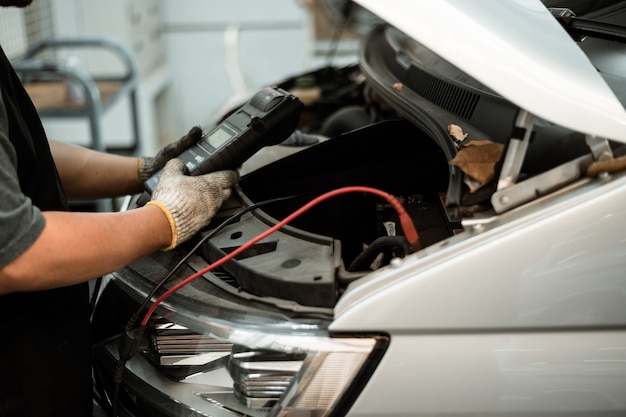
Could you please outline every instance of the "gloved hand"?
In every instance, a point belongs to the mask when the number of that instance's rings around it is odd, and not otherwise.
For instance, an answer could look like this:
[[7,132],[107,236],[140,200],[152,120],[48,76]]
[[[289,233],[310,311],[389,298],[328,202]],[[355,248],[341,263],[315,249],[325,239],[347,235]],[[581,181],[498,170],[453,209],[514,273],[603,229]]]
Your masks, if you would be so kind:
[[195,126],[188,133],[177,141],[169,144],[164,147],[153,157],[140,157],[138,161],[138,177],[141,182],[146,181],[164,167],[167,162],[195,144],[199,142],[202,136],[202,128]]
[[207,225],[223,203],[231,195],[231,187],[236,184],[239,178],[237,171],[227,170],[196,176],[185,175],[185,164],[180,160],[174,157],[165,165],[158,182],[152,194],[152,199],[146,204],[158,206],[165,214],[169,220],[172,234],[172,242],[165,250],[173,249],[179,244],[187,240],[203,227]]

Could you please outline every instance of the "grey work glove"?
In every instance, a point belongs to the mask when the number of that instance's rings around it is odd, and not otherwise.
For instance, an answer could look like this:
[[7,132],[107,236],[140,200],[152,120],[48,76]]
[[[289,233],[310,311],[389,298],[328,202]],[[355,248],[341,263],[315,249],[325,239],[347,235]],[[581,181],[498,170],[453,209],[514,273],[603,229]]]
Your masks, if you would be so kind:
[[205,227],[231,193],[231,187],[236,184],[239,178],[237,171],[229,170],[219,171],[197,176],[191,176],[185,175],[185,164],[180,160],[174,157],[165,165],[158,182],[152,194],[152,199],[146,204],[158,206],[164,212],[170,223],[172,238],[171,244],[163,250],[169,250],[174,248],[179,244],[187,240],[202,228]]
[[143,183],[164,167],[166,163],[200,141],[202,137],[202,128],[195,126],[188,133],[177,141],[169,144],[164,147],[153,157],[140,157],[138,161],[138,178]]

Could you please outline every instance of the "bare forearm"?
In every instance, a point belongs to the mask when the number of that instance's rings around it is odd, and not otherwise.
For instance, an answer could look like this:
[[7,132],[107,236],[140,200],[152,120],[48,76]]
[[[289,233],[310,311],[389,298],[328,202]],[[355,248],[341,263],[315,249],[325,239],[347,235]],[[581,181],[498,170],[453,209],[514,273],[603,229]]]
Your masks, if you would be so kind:
[[50,140],[50,147],[65,190],[69,198],[96,198],[111,197],[137,193],[141,190],[141,183],[138,178],[137,171],[137,158],[103,153],[77,146],[52,140]]
[[169,223],[161,210],[156,207],[148,207],[117,213],[83,213],[45,212],[46,226],[37,241],[17,259],[0,270],[0,294],[12,292],[38,290],[69,285],[88,280],[120,268],[148,254],[167,246],[171,240],[171,233]]

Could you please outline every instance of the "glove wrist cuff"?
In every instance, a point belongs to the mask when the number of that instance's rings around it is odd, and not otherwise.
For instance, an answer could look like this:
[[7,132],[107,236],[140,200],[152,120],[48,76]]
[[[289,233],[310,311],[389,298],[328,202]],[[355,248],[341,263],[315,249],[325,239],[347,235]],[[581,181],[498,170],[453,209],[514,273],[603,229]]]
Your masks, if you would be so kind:
[[169,209],[166,205],[159,201],[152,200],[145,204],[148,205],[152,205],[160,208],[166,217],[169,223],[172,239],[170,243],[167,247],[163,248],[162,251],[168,251],[175,248],[178,243],[178,236],[176,224],[174,217]]
[[137,167],[137,172],[138,178],[140,182],[144,182],[149,179],[152,175],[154,170],[152,166],[153,158],[151,157],[142,157],[144,156],[138,158]]
[[137,177],[140,182],[143,182],[141,173],[144,157],[139,157],[137,160],[136,173],[137,171]]

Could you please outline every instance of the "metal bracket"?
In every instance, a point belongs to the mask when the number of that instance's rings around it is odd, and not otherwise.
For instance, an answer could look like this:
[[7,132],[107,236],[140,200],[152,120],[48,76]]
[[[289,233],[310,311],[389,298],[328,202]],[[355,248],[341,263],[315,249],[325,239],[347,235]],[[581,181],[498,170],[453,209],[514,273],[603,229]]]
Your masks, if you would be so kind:
[[530,201],[546,195],[575,181],[581,177],[585,166],[592,162],[592,155],[585,155],[533,177],[512,186],[506,189],[497,191],[492,195],[491,202],[495,212],[499,214],[512,209]]
[[515,184],[520,172],[532,133],[534,121],[534,116],[530,113],[524,110],[520,110],[516,118],[515,125],[515,129],[508,145],[505,157],[496,189],[501,190]]
[[586,155],[561,165],[536,176],[516,184],[517,180],[530,137],[533,121],[532,115],[521,110],[516,121],[516,129],[525,129],[522,140],[512,137],[503,165],[497,191],[491,196],[491,202],[495,212],[499,214],[512,209],[532,200],[541,197],[575,181],[583,175],[584,168],[594,161],[603,161],[613,159],[613,155],[608,139],[587,135],[586,142],[591,151],[591,155]]
[[613,159],[613,154],[611,148],[607,139],[594,136],[586,135],[585,139],[587,145],[590,149],[595,161],[609,160]]

